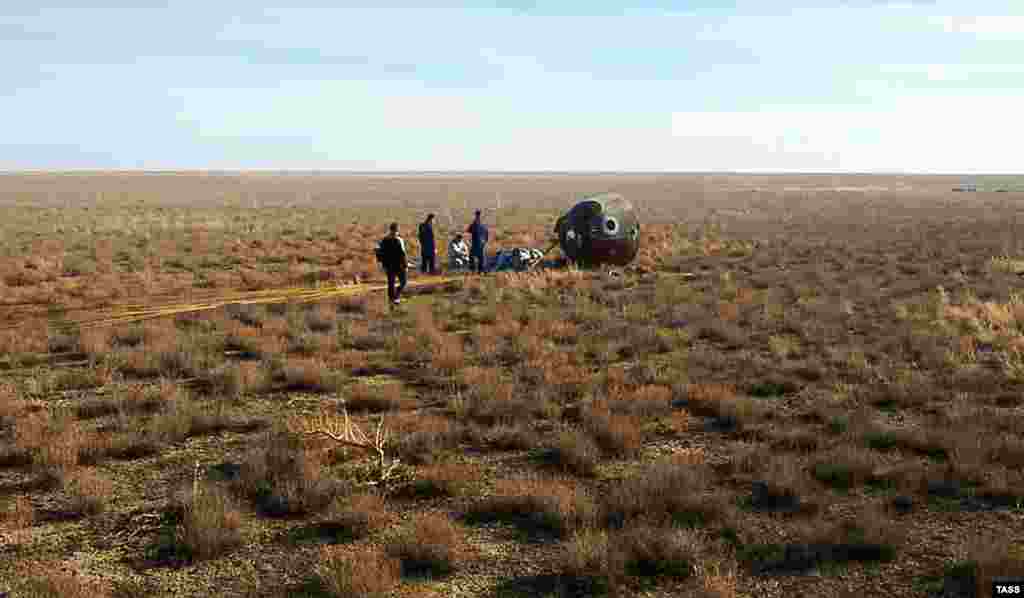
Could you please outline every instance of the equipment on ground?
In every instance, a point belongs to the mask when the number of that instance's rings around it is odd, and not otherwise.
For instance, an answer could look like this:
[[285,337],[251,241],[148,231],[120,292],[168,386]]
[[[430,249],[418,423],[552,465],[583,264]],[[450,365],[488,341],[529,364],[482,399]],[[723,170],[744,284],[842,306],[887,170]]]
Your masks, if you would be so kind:
[[507,271],[524,272],[532,269],[543,260],[545,253],[535,248],[523,247],[518,247],[514,248],[498,250],[487,270],[496,272]]

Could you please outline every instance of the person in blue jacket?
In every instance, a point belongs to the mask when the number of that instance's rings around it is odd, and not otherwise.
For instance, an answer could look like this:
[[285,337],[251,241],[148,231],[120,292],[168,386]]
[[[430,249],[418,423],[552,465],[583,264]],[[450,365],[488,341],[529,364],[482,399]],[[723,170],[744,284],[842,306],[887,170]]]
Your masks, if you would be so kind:
[[485,248],[488,241],[489,233],[487,227],[481,221],[481,210],[476,210],[474,220],[467,230],[471,237],[471,249],[470,253],[471,269],[475,266],[478,273],[483,273],[486,267],[485,258]]

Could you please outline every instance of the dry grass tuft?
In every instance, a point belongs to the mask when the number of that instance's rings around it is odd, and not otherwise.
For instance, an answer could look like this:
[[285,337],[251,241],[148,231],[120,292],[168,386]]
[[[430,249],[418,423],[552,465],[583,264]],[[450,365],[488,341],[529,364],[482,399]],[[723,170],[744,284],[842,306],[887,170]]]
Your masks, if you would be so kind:
[[31,525],[34,520],[34,510],[28,497],[24,495],[19,495],[5,502],[4,507],[0,512],[0,520],[4,525],[6,529],[22,529]]
[[265,372],[256,362],[231,363],[210,373],[207,377],[210,383],[213,395],[233,399],[238,399],[267,389],[269,385],[269,380]]
[[858,508],[854,513],[835,521],[827,522],[820,521],[808,522],[798,529],[798,534],[802,540],[809,543],[834,544],[850,544],[873,545],[881,548],[881,556],[886,557],[878,560],[892,560],[898,547],[903,544],[907,536],[907,529],[905,525],[893,520],[880,506],[871,505]]
[[563,544],[558,563],[558,567],[563,575],[574,578],[601,577],[606,577],[612,574],[609,536],[607,532],[590,528],[585,528],[574,534],[570,540]]
[[470,464],[445,463],[428,467],[423,470],[418,478],[413,484],[413,490],[417,496],[426,497],[444,496],[449,497],[456,497],[464,495],[471,486],[480,479],[481,473],[480,467]]
[[317,526],[322,530],[330,532],[335,536],[347,539],[362,539],[381,531],[390,525],[394,518],[389,512],[384,501],[379,495],[370,493],[363,493],[341,498],[337,498],[332,504],[325,519]]
[[460,395],[460,404],[456,406],[458,416],[486,426],[506,425],[508,426],[527,422],[550,415],[550,401],[542,400],[540,393],[531,396],[527,390],[497,376],[493,384],[482,382],[472,387]]
[[526,531],[539,531],[567,537],[577,530],[593,524],[596,520],[598,509],[587,491],[565,481],[533,478],[499,480],[492,495],[472,505],[467,513],[471,521],[505,521],[515,524]]
[[597,466],[601,459],[601,451],[595,442],[585,433],[579,430],[564,430],[558,437],[555,443],[547,452],[545,456],[552,464],[557,466],[567,473],[583,476],[593,476],[596,472]]
[[35,518],[35,512],[32,504],[27,496],[20,495],[9,499],[0,500],[0,537],[12,546],[24,543],[29,535],[29,530]]
[[735,402],[737,398],[735,386],[728,384],[708,383],[706,384],[691,384],[686,387],[686,398],[689,409],[699,415],[717,415],[723,411],[725,405]]
[[324,393],[336,392],[340,388],[342,380],[338,374],[329,370],[326,363],[319,359],[290,359],[284,363],[283,368],[275,374],[276,381],[282,384],[284,390]]
[[17,391],[14,385],[6,383],[0,383],[0,424],[2,424],[7,420],[12,420],[22,413],[25,407],[24,402],[19,399]]
[[702,467],[681,463],[666,462],[655,465],[636,479],[626,481],[611,490],[604,503],[604,518],[610,526],[617,528],[630,525],[633,520],[643,520],[661,524],[668,523],[691,526],[702,525],[725,517],[724,507],[713,497],[705,494],[708,484],[706,471]]
[[587,581],[588,593],[609,593],[617,595],[623,592],[630,579],[645,580],[660,578],[686,579],[692,576],[702,547],[700,541],[692,531],[641,525],[613,533],[589,529],[580,532],[562,546],[562,552],[557,566],[563,576],[570,579]]
[[734,567],[716,561],[706,560],[700,567],[698,572],[702,594],[700,598],[737,598],[737,573]]
[[642,385],[631,391],[623,391],[623,400],[611,402],[613,411],[622,410],[632,415],[647,419],[669,416],[672,412],[672,391],[668,387],[657,385]]
[[385,598],[400,582],[401,565],[399,560],[385,555],[378,549],[367,547],[354,550],[345,546],[326,546],[321,548],[318,560],[314,568],[315,575],[326,591],[335,598]]
[[79,469],[64,480],[65,488],[71,499],[70,507],[72,513],[82,515],[95,515],[105,511],[113,495],[113,485],[111,481],[101,476],[92,470],[84,469]]
[[1003,536],[997,537],[976,537],[967,548],[967,558],[946,574],[951,577],[960,577],[966,590],[974,589],[977,596],[984,596],[991,589],[993,579],[997,577],[1024,577],[1024,552],[1020,544]]
[[854,447],[845,446],[817,459],[813,465],[811,470],[813,477],[822,483],[840,489],[848,489],[860,486],[875,478],[875,473],[881,462],[878,456],[870,451]]
[[15,428],[15,447],[28,452],[33,456],[33,460],[49,475],[61,478],[78,466],[80,447],[83,441],[83,435],[80,426],[70,413],[43,411],[19,419]]
[[639,419],[633,416],[612,414],[606,404],[592,406],[584,414],[582,424],[600,448],[607,454],[622,457],[627,457],[636,455],[642,447],[642,433]]
[[251,451],[243,464],[239,479],[235,481],[235,490],[255,503],[261,512],[267,516],[278,517],[316,512],[329,505],[341,490],[340,486],[326,478],[323,463],[324,454],[306,445],[303,436],[279,426],[267,432],[262,448]]
[[398,410],[402,403],[402,385],[398,383],[376,384],[372,385],[359,383],[352,386],[345,401],[345,405],[348,410],[356,412],[365,411],[376,413]]
[[497,450],[525,450],[537,447],[542,442],[539,434],[526,424],[518,423],[511,425],[500,425],[492,427],[481,433],[475,428],[470,428],[471,431],[475,431],[485,444]]
[[227,552],[242,543],[241,527],[242,523],[241,513],[236,509],[228,494],[214,486],[200,486],[198,494],[190,494],[181,509],[181,518],[176,531],[176,539],[181,555],[189,559],[202,560],[214,558]]
[[457,449],[464,434],[463,427],[446,417],[426,415],[409,418],[397,419],[392,422],[397,439],[396,451],[404,461],[415,464],[431,464],[445,453]]
[[614,534],[612,542],[613,550],[613,566],[621,566],[628,575],[642,578],[665,577],[684,579],[691,576],[701,547],[697,535],[691,530],[685,530],[638,525],[630,527]]
[[455,375],[464,365],[466,360],[462,336],[438,333],[432,339],[432,346],[431,359],[433,367],[438,371],[449,376]]
[[31,598],[110,598],[112,594],[107,584],[97,580],[88,578],[64,566],[60,566],[56,563],[26,562],[20,564],[16,582],[13,588],[13,596]]
[[466,548],[462,533],[448,517],[442,514],[430,513],[418,517],[410,530],[405,530],[390,542],[387,547],[387,554],[401,560],[403,573],[407,575],[436,578],[448,575],[456,569],[461,559],[465,556]]

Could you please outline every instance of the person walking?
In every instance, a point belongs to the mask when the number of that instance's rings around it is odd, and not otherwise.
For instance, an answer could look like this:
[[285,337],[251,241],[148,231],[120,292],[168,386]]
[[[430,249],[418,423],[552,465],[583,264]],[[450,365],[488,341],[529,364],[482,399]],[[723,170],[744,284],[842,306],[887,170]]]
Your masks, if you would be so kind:
[[418,236],[421,249],[421,272],[428,274],[436,274],[436,262],[435,239],[432,225],[435,215],[431,213],[427,215],[426,220],[419,225]]
[[[398,235],[398,223],[391,223],[389,235],[380,241],[377,251],[377,256],[387,275],[387,289],[389,302],[393,305],[401,304],[401,294],[407,284],[407,255],[404,240]],[[399,284],[396,288],[396,279]]]
[[483,273],[485,270],[485,249],[489,235],[487,227],[481,221],[481,211],[476,209],[474,220],[467,230],[471,237],[471,251],[470,258],[472,270],[474,262],[477,273]]

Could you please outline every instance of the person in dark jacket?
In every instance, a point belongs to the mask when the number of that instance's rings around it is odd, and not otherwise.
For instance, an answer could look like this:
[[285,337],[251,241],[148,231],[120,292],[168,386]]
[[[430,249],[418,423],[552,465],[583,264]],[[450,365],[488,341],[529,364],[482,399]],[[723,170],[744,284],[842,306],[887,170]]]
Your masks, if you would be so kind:
[[[389,235],[380,241],[377,251],[377,256],[387,274],[388,292],[388,300],[394,305],[401,304],[401,294],[407,284],[407,255],[404,241],[398,234],[398,223],[391,223]],[[399,284],[396,288],[396,279]]]
[[478,273],[483,273],[485,270],[485,249],[489,235],[487,227],[481,221],[481,210],[476,210],[474,220],[467,230],[471,237],[470,260],[472,269],[474,264]]
[[432,213],[427,215],[426,220],[419,225],[418,235],[421,248],[421,272],[432,274],[436,274],[436,262],[435,239],[432,225],[435,215]]

